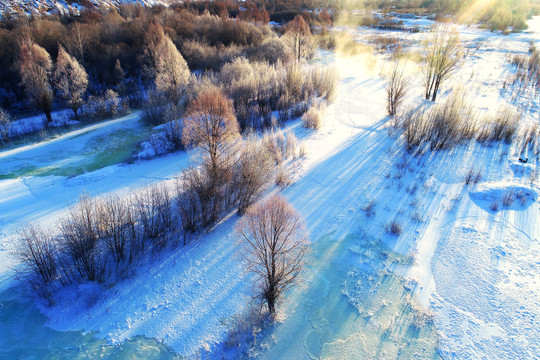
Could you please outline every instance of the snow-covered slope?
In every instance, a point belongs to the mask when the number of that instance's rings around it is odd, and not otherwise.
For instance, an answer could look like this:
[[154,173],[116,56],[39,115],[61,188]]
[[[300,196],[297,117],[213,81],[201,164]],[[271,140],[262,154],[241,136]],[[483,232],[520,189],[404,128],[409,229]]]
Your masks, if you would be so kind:
[[21,14],[44,13],[77,14],[84,8],[96,8],[103,7],[107,8],[116,7],[123,3],[134,3],[146,6],[163,5],[169,5],[180,0],[89,0],[85,1],[53,0],[0,0],[0,16],[7,14]]

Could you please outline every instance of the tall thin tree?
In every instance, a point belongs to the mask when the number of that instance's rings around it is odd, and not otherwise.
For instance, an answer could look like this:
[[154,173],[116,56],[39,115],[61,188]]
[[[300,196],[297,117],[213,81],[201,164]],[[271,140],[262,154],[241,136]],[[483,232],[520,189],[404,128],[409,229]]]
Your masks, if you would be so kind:
[[463,56],[459,35],[457,31],[446,26],[434,28],[432,37],[424,43],[424,54],[425,96],[427,100],[435,101],[441,85],[451,76],[456,69]]
[[293,58],[296,63],[300,63],[303,58],[308,58],[312,55],[314,46],[311,32],[307,24],[301,15],[298,15],[287,24],[284,36],[285,41]]
[[83,97],[88,85],[88,76],[84,68],[78,63],[76,59],[67,53],[63,47],[59,44],[59,49],[56,66],[54,74],[54,80],[55,86],[60,97],[68,103],[74,113],[76,118],[78,119],[78,111],[83,103]]
[[156,88],[166,94],[172,102],[176,105],[180,100],[189,81],[190,76],[190,72],[186,62],[168,35],[163,34],[163,30],[160,26],[155,25],[156,36],[148,37],[149,41],[148,50],[152,59],[154,67],[154,80]]
[[47,124],[53,121],[51,114],[53,98],[53,92],[50,81],[52,66],[52,62],[49,55],[45,49],[34,43],[28,36],[24,36],[20,44],[19,70],[21,78],[21,83],[30,102],[38,109],[45,113],[47,120]]

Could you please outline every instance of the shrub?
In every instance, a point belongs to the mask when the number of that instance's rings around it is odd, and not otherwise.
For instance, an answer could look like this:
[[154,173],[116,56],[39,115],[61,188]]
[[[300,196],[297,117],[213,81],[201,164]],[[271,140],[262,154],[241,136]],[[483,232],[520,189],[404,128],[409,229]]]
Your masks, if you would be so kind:
[[169,241],[168,234],[170,231],[175,229],[175,224],[172,211],[172,199],[171,194],[168,188],[162,185],[157,185],[145,189],[139,192],[135,197],[135,212],[137,217],[137,221],[142,225],[143,238],[154,240],[154,250],[157,251],[165,247]]
[[481,143],[489,143],[495,141],[503,141],[506,143],[511,143],[517,131],[521,117],[516,111],[506,107],[504,107],[495,114],[493,120],[487,122],[484,126],[478,138]]
[[267,62],[271,64],[275,64],[279,62],[284,60],[286,56],[286,49],[285,45],[281,39],[277,37],[274,37],[264,40],[262,44],[256,47],[247,49],[246,54],[251,60],[263,62]]
[[58,257],[56,245],[51,236],[42,229],[33,225],[28,224],[22,227],[19,231],[19,235],[22,240],[16,250],[15,255],[20,261],[22,266],[17,270],[19,275],[23,278],[28,281],[37,295],[48,298],[51,294],[52,288],[52,283],[58,275],[58,270],[57,257]]
[[314,107],[311,107],[302,117],[302,124],[305,128],[309,128],[314,130],[318,130],[321,128],[322,124],[322,118],[321,113],[319,109]]
[[401,121],[401,125],[405,133],[405,139],[408,149],[426,144],[429,144],[432,150],[444,149],[452,147],[465,140],[469,140],[473,138],[478,130],[476,115],[473,110],[472,105],[465,100],[465,93],[459,90],[455,90],[445,102],[434,106],[430,108],[413,109],[406,111]]
[[374,215],[375,213],[376,201],[374,200],[370,200],[369,202],[364,205],[362,209],[366,214],[366,215],[368,218]]
[[335,100],[337,85],[337,73],[335,69],[327,66],[311,66],[308,76],[309,81],[308,86],[308,92],[311,97],[321,97],[331,102]]
[[133,243],[138,236],[138,232],[136,228],[136,218],[130,203],[116,195],[109,195],[97,204],[97,208],[98,226],[101,238],[105,239],[106,246],[109,253],[117,264],[129,260],[130,264],[133,259],[133,254],[130,250],[130,244]]
[[276,172],[276,185],[282,188],[285,188],[292,184],[292,179],[289,171],[285,166],[281,165],[277,167]]
[[92,281],[103,282],[106,269],[106,260],[103,255],[103,252],[98,243],[99,228],[97,220],[98,216],[95,204],[95,200],[86,195],[82,195],[75,206],[70,207],[68,216],[60,221],[60,250],[69,260],[73,273],[73,277],[77,279],[85,279]]
[[515,196],[514,191],[508,191],[504,193],[502,199],[502,203],[504,207],[508,207],[511,206],[516,199],[516,194]]
[[183,108],[167,101],[163,94],[155,91],[150,91],[148,97],[148,101],[145,102],[143,106],[141,118],[150,125],[155,126],[174,121],[183,116]]
[[397,236],[399,236],[402,232],[403,231],[401,223],[396,219],[394,219],[385,224],[385,231],[390,234]]
[[285,149],[286,158],[296,158],[296,150],[298,146],[298,141],[294,133],[295,132],[293,132],[289,130],[286,134],[286,151]]
[[236,197],[238,200],[238,212],[242,214],[256,201],[258,196],[266,184],[270,181],[274,167],[273,160],[270,154],[266,148],[259,146],[258,141],[254,138],[248,138],[242,146],[240,150],[240,155],[235,167],[233,178],[235,182],[234,187],[237,193]]
[[386,86],[387,102],[387,111],[390,116],[395,116],[399,111],[406,95],[408,90],[408,81],[404,75],[404,70],[402,66],[398,63],[396,63],[393,68],[392,72],[390,73],[388,78],[388,82]]
[[91,96],[87,105],[85,109],[85,115],[90,117],[101,118],[112,117],[116,116],[120,114],[127,113],[129,109],[126,104],[122,102],[117,92],[111,89],[107,89],[102,95],[98,96]]
[[168,142],[173,145],[173,150],[179,150],[184,148],[182,140],[183,124],[183,120],[173,120],[168,122],[164,125],[165,135]]
[[465,176],[465,184],[468,185],[472,184],[476,184],[481,180],[482,174],[481,170],[476,170],[472,168],[468,170]]

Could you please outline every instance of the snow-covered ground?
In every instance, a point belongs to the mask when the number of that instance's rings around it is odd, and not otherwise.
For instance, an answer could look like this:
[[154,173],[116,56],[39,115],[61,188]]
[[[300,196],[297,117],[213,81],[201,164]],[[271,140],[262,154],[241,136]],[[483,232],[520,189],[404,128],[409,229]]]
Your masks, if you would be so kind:
[[[401,139],[389,133],[385,108],[385,83],[379,72],[386,67],[382,56],[361,55],[350,58],[320,51],[318,61],[335,65],[341,77],[336,101],[326,109],[324,126],[317,134],[302,128],[294,121],[290,126],[304,142],[309,156],[296,167],[294,184],[282,192],[305,218],[313,245],[300,285],[288,293],[277,324],[263,332],[249,351],[255,358],[280,359],[322,358],[333,359],[384,358],[515,359],[538,358],[540,330],[540,244],[538,185],[532,174],[538,174],[538,158],[531,156],[528,164],[520,164],[515,146],[501,144],[489,147],[476,143],[415,157],[406,153]],[[47,325],[65,335],[67,329],[91,331],[115,344],[140,335],[158,339],[179,354],[189,356],[222,341],[231,318],[249,303],[250,280],[243,273],[233,232],[234,215],[192,245],[161,256],[129,278],[96,297],[89,289],[85,299],[66,298],[64,303],[45,311],[49,318]],[[111,166],[70,178],[62,176],[32,176],[0,180],[0,289],[9,289],[14,283],[9,267],[14,263],[8,254],[13,246],[17,224],[26,219],[52,223],[83,190],[95,195],[111,192],[124,193],[152,182],[170,179],[188,163],[188,155],[182,152],[151,160]],[[507,99],[499,94],[510,70],[507,55],[527,52],[529,39],[538,39],[534,19],[531,32],[504,37],[474,28],[459,28],[469,52],[455,79],[464,84],[481,111],[494,111]],[[426,35],[361,29],[353,33],[360,42],[373,34],[404,37],[415,47]],[[464,177],[471,167],[483,173],[479,184],[465,186]],[[394,219],[404,229],[399,237],[386,233],[385,224]],[[55,145],[69,152],[75,137],[56,140]],[[420,102],[422,92],[416,81],[409,102]],[[523,121],[537,121],[537,108],[530,106]],[[521,197],[504,208],[503,197],[511,192]],[[369,218],[363,208],[372,201],[374,212]],[[502,203],[495,211],[491,205],[495,200]],[[0,159],[0,170],[8,165]],[[3,325],[0,307],[0,331]]]

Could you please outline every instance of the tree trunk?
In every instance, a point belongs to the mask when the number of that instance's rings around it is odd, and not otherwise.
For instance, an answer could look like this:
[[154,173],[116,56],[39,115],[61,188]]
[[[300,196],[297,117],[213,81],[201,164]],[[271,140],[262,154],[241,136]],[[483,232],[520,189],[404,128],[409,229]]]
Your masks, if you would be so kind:
[[268,307],[269,312],[272,317],[275,315],[275,299],[273,293],[269,290],[266,296]]
[[436,100],[436,99],[440,84],[440,81],[436,80],[438,81],[436,82],[434,87],[431,101],[435,102]]
[[45,109],[44,112],[46,116],[47,122],[47,128],[49,124],[53,122],[52,121],[51,110],[49,109]]

